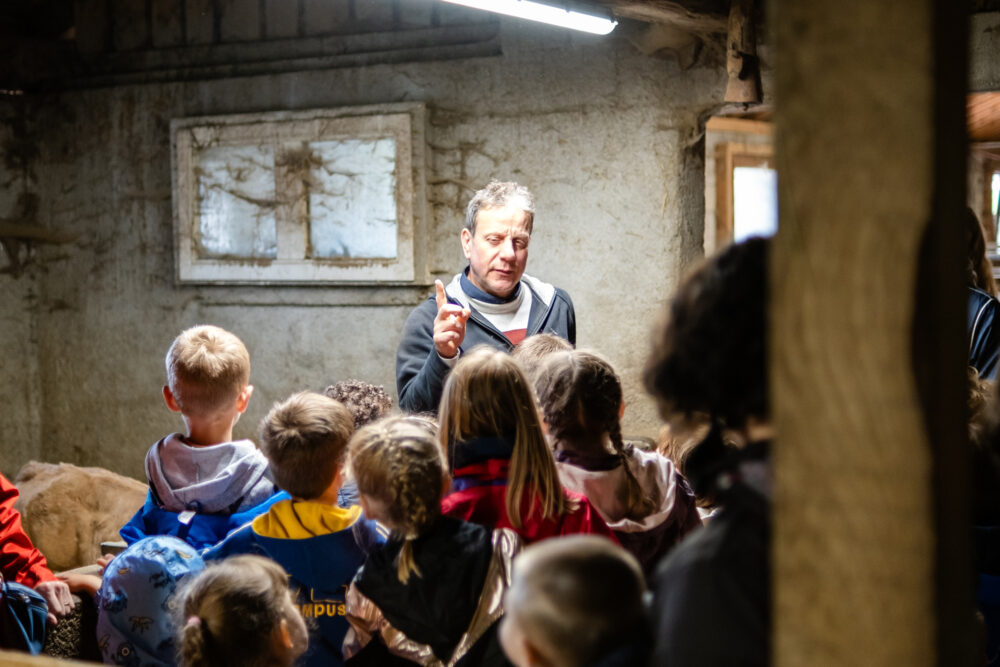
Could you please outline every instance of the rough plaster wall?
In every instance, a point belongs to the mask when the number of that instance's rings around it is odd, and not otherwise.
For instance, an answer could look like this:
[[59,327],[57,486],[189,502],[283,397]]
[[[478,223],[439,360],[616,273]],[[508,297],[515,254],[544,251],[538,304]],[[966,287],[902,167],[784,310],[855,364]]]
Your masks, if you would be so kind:
[[[464,265],[457,236],[469,191],[463,185],[479,187],[493,176],[523,181],[536,193],[538,212],[528,271],[568,289],[576,302],[579,344],[605,352],[617,366],[626,384],[626,433],[654,435],[658,422],[638,380],[652,328],[685,263],[701,254],[703,209],[701,145],[691,140],[699,113],[716,102],[725,85],[723,70],[678,70],[673,62],[643,57],[618,36],[605,40],[503,21],[503,57],[297,73],[215,81],[134,86],[62,93],[37,120],[48,129],[39,161],[42,224],[81,234],[84,239],[40,278],[35,309],[42,413],[41,438],[44,459],[102,466],[141,477],[143,455],[151,442],[182,425],[160,399],[163,354],[178,330],[200,322],[212,322],[240,334],[250,349],[256,393],[236,430],[237,437],[251,437],[271,402],[302,388],[316,388],[351,375],[394,389],[394,353],[402,323],[426,289],[382,290],[369,306],[363,290],[338,288],[177,287],[173,283],[169,120],[175,117],[420,100],[429,105],[429,269],[449,276]],[[1,340],[32,340],[4,333]]]
[[973,92],[983,92],[1000,90],[1000,60],[997,56],[1000,51],[1000,12],[986,12],[973,15],[970,24],[969,46],[970,62],[969,90]]
[[[36,271],[30,268],[18,277],[0,271],[0,364],[3,380],[0,384],[0,472],[12,479],[23,461],[39,457],[40,442],[39,385],[36,322]],[[18,195],[28,186],[25,173],[11,164],[9,159],[2,159],[0,165],[0,218],[10,218],[16,216]],[[0,145],[4,158],[14,149],[15,133],[13,125],[0,122]],[[0,117],[11,118],[19,113],[17,105],[8,102],[0,105]],[[0,249],[0,268],[9,268],[7,258]]]

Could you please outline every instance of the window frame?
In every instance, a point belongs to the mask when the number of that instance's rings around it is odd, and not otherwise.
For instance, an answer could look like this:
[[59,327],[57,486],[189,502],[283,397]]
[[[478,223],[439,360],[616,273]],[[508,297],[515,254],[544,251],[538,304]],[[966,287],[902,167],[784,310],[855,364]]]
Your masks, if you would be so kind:
[[[286,285],[409,285],[426,283],[422,242],[426,207],[425,164],[425,106],[421,103],[401,103],[353,107],[182,118],[171,121],[175,263],[175,280],[181,284]],[[395,141],[395,195],[397,246],[395,258],[308,258],[308,189],[301,187],[301,179],[287,176],[276,159],[275,174],[277,253],[277,258],[207,258],[197,256],[197,150],[213,146],[234,146],[270,143],[276,147],[293,143],[342,139],[377,139],[389,137]]]

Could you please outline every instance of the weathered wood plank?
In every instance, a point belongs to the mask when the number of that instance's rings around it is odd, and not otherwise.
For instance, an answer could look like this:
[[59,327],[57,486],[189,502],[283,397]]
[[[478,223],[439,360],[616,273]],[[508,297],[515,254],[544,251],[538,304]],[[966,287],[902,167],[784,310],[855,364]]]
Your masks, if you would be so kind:
[[295,0],[265,0],[265,39],[297,37],[298,33],[299,2]]
[[110,8],[112,17],[113,43],[115,51],[131,51],[149,47],[151,43],[146,3],[133,0],[111,0]]
[[108,10],[108,0],[74,0],[74,13],[76,25],[76,34],[75,41],[78,52],[85,55],[104,53],[110,49],[111,41],[111,20]]
[[183,0],[152,0],[152,45],[157,48],[180,46],[184,44],[184,32],[183,17],[184,13]]
[[313,35],[328,34],[336,32],[342,32],[344,26],[349,25],[351,17],[349,0],[303,0],[303,24],[301,28],[304,35]]
[[[776,430],[773,556],[775,625],[773,663],[779,667],[853,665],[970,665],[971,606],[967,525],[964,444],[965,300],[958,234],[948,234],[946,224],[960,214],[964,184],[961,122],[939,127],[938,100],[963,101],[944,81],[965,82],[964,65],[946,67],[935,56],[938,43],[964,57],[963,37],[947,42],[937,33],[942,17],[961,17],[962,7],[942,0],[918,0],[901,4],[846,0],[834,4],[776,0],[770,6],[775,53],[775,126],[780,222],[772,259],[772,395]],[[947,497],[951,513],[938,511]]]
[[260,28],[260,4],[258,0],[219,0],[218,5],[221,17],[220,24],[220,37],[222,42],[247,41],[261,39]]
[[215,31],[214,27],[215,15],[213,0],[185,0],[186,42],[193,45],[212,44],[215,40]]

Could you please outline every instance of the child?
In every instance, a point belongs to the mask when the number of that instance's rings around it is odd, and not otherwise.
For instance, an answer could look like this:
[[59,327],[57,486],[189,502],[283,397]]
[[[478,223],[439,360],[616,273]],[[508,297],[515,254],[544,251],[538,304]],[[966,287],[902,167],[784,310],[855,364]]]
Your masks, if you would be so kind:
[[393,659],[388,653],[425,664],[432,658],[449,665],[507,665],[496,638],[496,625],[502,613],[500,594],[506,587],[514,554],[521,548],[517,534],[505,529],[493,530],[440,514],[440,500],[448,479],[433,424],[418,417],[400,417],[369,425],[355,435],[350,444],[350,467],[358,486],[364,513],[392,529],[393,540],[371,553],[347,593],[347,614],[352,627],[343,645],[351,664],[386,665]]
[[251,555],[243,555],[213,564],[183,587],[179,606],[179,654],[181,667],[290,667],[307,647],[307,631],[303,620],[291,597],[287,583],[287,576],[279,565],[268,559]]
[[357,379],[347,379],[326,387],[323,393],[327,396],[342,403],[352,413],[354,420],[354,427],[357,431],[362,427],[380,418],[388,415],[393,405],[392,399],[381,386],[374,385]]
[[[347,379],[327,387],[323,392],[327,396],[342,403],[353,415],[355,431],[368,424],[384,416],[388,415],[392,408],[392,398],[387,394],[382,386],[377,386],[357,379]],[[339,493],[338,504],[343,507],[349,507],[358,504],[357,487],[353,480],[345,480]]]
[[250,440],[232,441],[233,426],[247,407],[253,388],[249,383],[250,365],[248,351],[236,336],[218,327],[204,325],[186,329],[175,339],[166,356],[167,384],[163,388],[163,395],[169,409],[182,415],[187,434],[174,433],[154,444],[147,454],[145,464],[150,490],[144,506],[119,532],[129,545],[147,535],[166,534],[180,537],[199,549],[215,544],[229,532],[264,511],[276,500],[276,489],[268,471],[267,460]]
[[386,532],[364,516],[360,507],[342,508],[337,505],[345,451],[353,430],[353,417],[343,405],[325,396],[311,392],[301,392],[274,406],[262,422],[261,443],[278,485],[292,497],[275,502],[267,512],[233,533],[205,554],[206,561],[243,553],[256,553],[276,560],[290,575],[292,588],[303,615],[316,621],[309,642],[306,665],[342,665],[341,648],[348,625],[345,615],[344,593],[367,554],[374,546],[385,541]]
[[491,527],[513,529],[527,543],[562,534],[596,532],[618,542],[604,521],[583,496],[563,489],[542,430],[533,394],[518,364],[508,354],[485,347],[477,348],[461,359],[449,375],[441,402],[441,440],[454,476],[451,492],[441,501],[444,514]]
[[532,386],[533,386],[544,360],[553,353],[560,351],[569,351],[574,349],[573,345],[565,339],[550,333],[540,333],[527,337],[513,349],[511,355],[520,365],[522,370]]
[[622,441],[620,421],[624,406],[620,380],[609,363],[597,355],[582,351],[566,351],[549,354],[536,377],[535,387],[561,480],[565,487],[586,496],[615,533],[623,546],[637,558],[646,574],[651,574],[656,564],[682,537],[701,524],[693,493],[670,460],[655,452],[646,452]]
[[105,570],[96,601],[98,606],[97,639],[104,663],[120,665],[156,665],[167,667],[175,664],[175,640],[176,628],[170,605],[179,582],[188,575],[199,572],[204,568],[204,561],[189,544],[170,536],[152,536],[135,543],[119,554]]
[[626,552],[605,540],[590,536],[569,536],[530,546],[515,560],[512,584],[504,599],[505,614],[500,626],[500,641],[509,659],[518,667],[600,667],[645,665],[650,651],[650,639],[643,608],[644,582],[638,563]]

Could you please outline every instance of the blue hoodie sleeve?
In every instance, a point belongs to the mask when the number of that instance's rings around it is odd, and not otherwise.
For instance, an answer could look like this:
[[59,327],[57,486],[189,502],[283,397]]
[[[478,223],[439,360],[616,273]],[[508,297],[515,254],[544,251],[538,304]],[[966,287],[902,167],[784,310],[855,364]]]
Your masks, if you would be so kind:
[[129,545],[147,537],[146,515],[152,510],[156,508],[155,504],[152,499],[151,493],[147,491],[146,499],[144,504],[120,530],[119,533],[124,541]]

